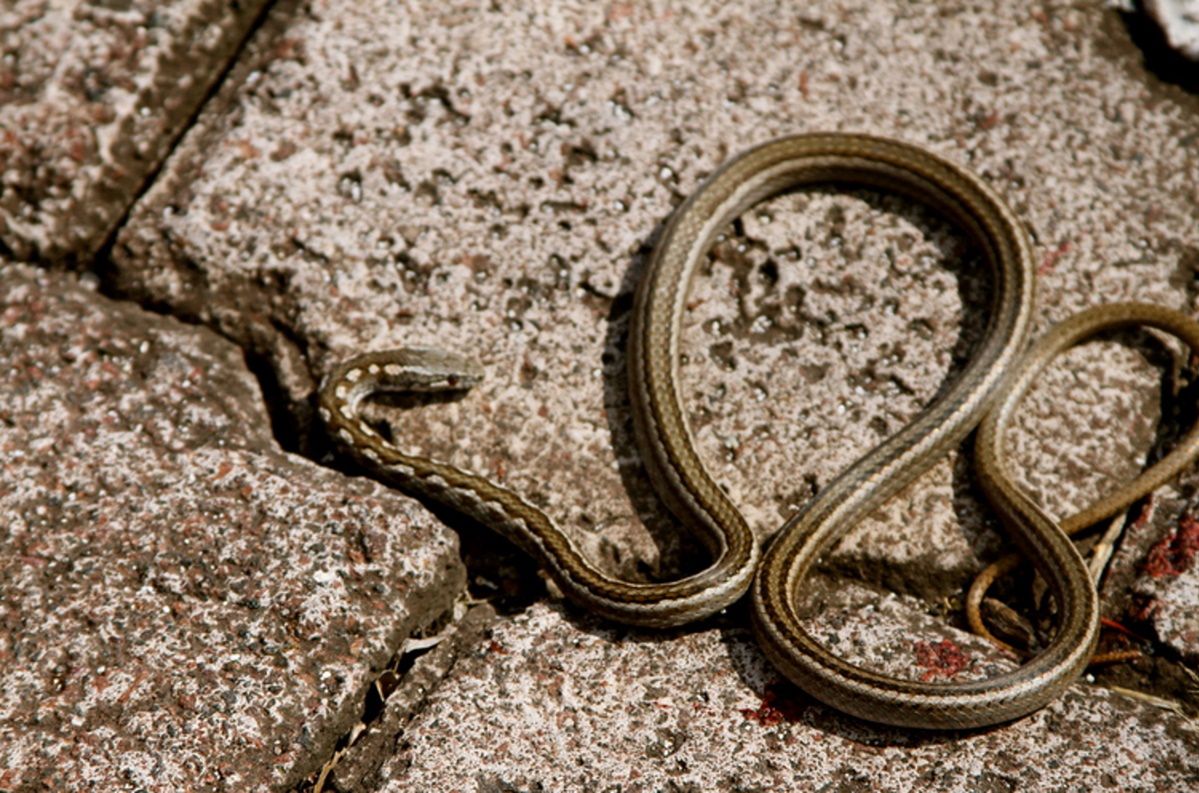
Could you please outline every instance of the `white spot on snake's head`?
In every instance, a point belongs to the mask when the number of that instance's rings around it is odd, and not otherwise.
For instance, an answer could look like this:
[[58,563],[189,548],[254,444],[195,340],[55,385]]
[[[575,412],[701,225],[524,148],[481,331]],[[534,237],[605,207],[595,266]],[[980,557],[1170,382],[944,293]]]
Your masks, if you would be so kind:
[[318,413],[320,417],[323,422],[327,423],[332,419],[332,415],[328,409],[322,406],[318,409]]
[[373,375],[378,375],[381,370],[379,364],[369,364],[368,369],[369,373]]
[[363,447],[361,450],[361,454],[373,463],[377,465],[381,462],[380,456],[372,449],[368,447]]
[[354,441],[352,434],[344,427],[339,429],[337,433],[338,437],[345,443],[352,446]]
[[344,400],[348,391],[348,389],[344,382],[337,385],[334,392],[337,399]]
[[345,375],[344,379],[351,383],[357,383],[361,378],[363,374],[362,370],[358,368],[355,368],[348,371]]

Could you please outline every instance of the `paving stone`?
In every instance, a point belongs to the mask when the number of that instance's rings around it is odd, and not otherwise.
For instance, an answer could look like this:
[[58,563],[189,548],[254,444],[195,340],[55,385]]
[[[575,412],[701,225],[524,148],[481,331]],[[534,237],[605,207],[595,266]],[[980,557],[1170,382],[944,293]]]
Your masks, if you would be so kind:
[[253,25],[267,0],[169,0],[14,0],[0,9],[0,247],[21,258],[51,261],[85,259],[103,244],[134,200],[141,185],[153,173]]
[[1199,599],[1199,502],[1195,494],[1196,477],[1190,476],[1186,481],[1189,498],[1158,498],[1142,527],[1127,544],[1121,562],[1132,569],[1136,577],[1130,588],[1131,596],[1121,617],[1131,625],[1144,624],[1150,628],[1154,638],[1193,668],[1199,664],[1199,618],[1195,606]]
[[320,767],[337,741],[361,715],[366,690],[409,633],[437,618],[453,602],[463,578],[454,539],[419,506],[363,479],[352,479],[278,450],[255,381],[246,370],[239,350],[210,332],[108,300],[72,279],[9,264],[0,267],[0,456],[0,790],[279,790]]
[[[627,573],[646,565],[671,569],[680,552],[672,530],[648,497],[630,438],[622,356],[632,286],[656,227],[705,174],[746,143],[806,129],[860,129],[912,139],[975,169],[1005,194],[1035,235],[1041,278],[1037,329],[1087,304],[1132,297],[1190,308],[1199,246],[1194,223],[1196,146],[1187,142],[1196,102],[1144,75],[1111,13],[1061,4],[958,8],[836,2],[806,6],[750,1],[660,7],[547,2],[522,10],[439,3],[401,14],[390,3],[309,4],[279,39],[251,50],[224,114],[204,117],[136,210],[116,245],[114,285],[268,349],[292,402],[306,405],[318,375],[352,350],[432,343],[478,356],[489,379],[465,402],[411,420],[408,431],[430,453],[497,478],[542,505],[600,559]],[[764,536],[819,486],[925,405],[968,354],[986,284],[959,234],[917,206],[863,192],[845,196],[815,191],[777,200],[747,215],[695,285],[682,366],[691,421],[705,461]],[[945,463],[841,546],[839,564],[908,591],[944,596],[999,545],[972,499],[965,464]],[[1069,425],[1076,408],[1033,398],[1031,436],[1059,424],[1069,444],[1040,454],[1028,476],[1045,498],[1076,505],[1142,463],[1152,422],[1097,420],[1150,405],[1155,381],[1124,354],[1109,374],[1110,345],[1070,359],[1102,379],[1080,383],[1073,364],[1061,375],[1093,409]]]
[[[318,378],[349,353],[404,344],[437,345],[478,357],[488,377],[467,399],[408,413],[396,426],[404,444],[503,482],[541,506],[602,563],[623,574],[671,573],[687,560],[687,545],[648,493],[631,439],[623,356],[632,289],[661,222],[723,160],[751,143],[803,130],[859,130],[904,138],[972,168],[1007,198],[1033,235],[1040,281],[1036,332],[1090,304],[1137,298],[1195,312],[1199,268],[1197,99],[1151,76],[1113,11],[1063,2],[940,5],[836,0],[798,5],[774,0],[609,5],[563,1],[515,5],[283,2],[286,23],[257,39],[132,213],[103,277],[110,288],[220,330],[272,365],[280,394],[301,426]],[[962,235],[921,207],[866,191],[808,190],[763,204],[729,228],[692,289],[681,364],[687,408],[701,456],[763,538],[844,467],[916,414],[960,368],[982,326],[988,280]],[[994,773],[995,787],[1033,785],[1026,756],[1069,773],[1094,766],[1098,785],[1141,790],[1193,778],[1193,736],[1181,719],[1083,687],[1052,708],[1010,729],[963,737],[961,744],[877,734],[826,714],[744,742],[686,740],[766,785],[773,770],[850,754],[866,763],[863,783],[967,788],[970,773]],[[1052,512],[1064,515],[1140,470],[1155,443],[1165,355],[1134,333],[1073,350],[1042,379],[1008,441],[1024,482]],[[478,774],[457,755],[444,719],[469,696],[458,676],[408,728],[392,786],[436,779],[471,787],[627,779],[651,741],[621,743],[597,726],[562,736],[572,716],[496,692],[464,706],[463,747],[494,756]],[[971,573],[1003,546],[973,494],[968,464],[956,454],[847,537],[827,561],[832,571],[932,601],[958,595]],[[732,643],[710,632],[614,643],[612,627],[580,629],[541,607],[502,630],[500,646],[602,641],[612,658],[663,677],[663,696],[683,701],[705,675],[724,675],[722,707],[747,731],[769,683],[730,672],[710,653],[678,673],[656,659],[682,642]],[[600,698],[585,658],[560,655],[560,686]],[[508,708],[515,742],[509,755],[484,711]],[[504,668],[527,688],[546,682],[523,669],[537,660],[519,652]],[[789,689],[769,706],[782,711],[803,698]],[[733,784],[734,774],[706,765],[708,779]],[[675,780],[703,764],[687,754]],[[607,700],[579,699],[607,719]],[[832,776],[854,788],[847,760]],[[911,658],[911,638],[891,654]],[[668,787],[658,775],[644,789]]]
[[[396,756],[383,768],[384,793],[414,790],[619,790],[623,791],[868,790],[874,791],[1085,790],[1139,791],[1188,790],[1199,782],[1198,732],[1189,719],[1082,683],[1042,711],[1010,725],[968,733],[936,734],[870,727],[818,705],[778,679],[735,614],[719,626],[666,636],[633,634],[540,605],[511,621],[499,624],[473,657],[462,658],[403,734]],[[850,658],[899,675],[937,679],[990,675],[1003,664],[978,638],[946,629],[913,599],[849,587],[826,598],[813,633]],[[879,632],[876,621],[893,627]]]
[[1199,3],[1194,0],[1146,0],[1145,10],[1160,26],[1167,42],[1182,54],[1199,62]]
[[472,656],[483,639],[483,631],[496,621],[496,613],[489,605],[483,604],[468,608],[463,604],[456,604],[454,617],[437,633],[428,637],[415,637],[407,641],[392,676],[381,678],[383,693],[387,694],[376,717],[362,724],[358,739],[344,750],[331,762],[323,779],[323,789],[330,791],[358,791],[373,790],[379,786],[381,768],[395,756],[397,738],[426,704],[431,693],[437,689],[442,680],[461,659]]

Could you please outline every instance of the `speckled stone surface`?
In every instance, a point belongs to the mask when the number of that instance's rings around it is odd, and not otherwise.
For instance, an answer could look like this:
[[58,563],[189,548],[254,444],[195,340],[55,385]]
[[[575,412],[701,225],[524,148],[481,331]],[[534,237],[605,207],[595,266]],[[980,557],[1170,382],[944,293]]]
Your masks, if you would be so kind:
[[[1005,196],[1032,233],[1040,278],[1036,332],[1088,305],[1135,297],[1195,312],[1199,269],[1199,100],[1149,74],[1116,14],[1097,5],[1051,2],[920,4],[863,0],[621,3],[543,2],[512,4],[281,2],[287,23],[256,39],[131,215],[101,273],[109,288],[220,330],[270,364],[289,413],[302,419],[318,379],[348,353],[403,344],[438,345],[478,357],[488,378],[469,398],[408,413],[398,425],[404,444],[498,480],[542,506],[600,562],[623,573],[673,572],[688,546],[648,493],[631,439],[623,357],[632,291],[658,228],[675,206],[727,157],[751,143],[802,130],[858,130],[904,138],[973,169]],[[650,790],[688,787],[741,789],[831,778],[842,788],[1023,789],[1060,774],[1063,788],[1172,789],[1195,781],[1195,736],[1184,719],[1081,685],[1053,708],[1009,728],[968,736],[913,738],[852,724],[776,685],[739,628],[615,639],[614,628],[577,624],[541,606],[498,629],[472,665],[455,665],[426,710],[397,726],[403,750],[388,768],[391,789],[571,788],[594,781]],[[917,413],[959,369],[981,327],[988,282],[962,235],[918,206],[876,193],[812,190],[766,202],[729,228],[694,285],[685,320],[684,397],[701,456],[763,538],[845,466]],[[1155,442],[1165,355],[1134,333],[1074,350],[1042,379],[1009,442],[1025,483],[1052,512],[1065,514],[1141,468]],[[937,631],[945,631],[969,575],[1003,546],[973,494],[964,454],[939,465],[829,554],[829,571],[935,603]],[[890,661],[909,668],[919,640],[938,664],[944,633],[915,634],[914,601],[889,595],[865,626],[846,615],[843,647],[889,647]],[[984,659],[980,646],[953,634],[949,641]],[[1145,536],[1142,556],[1165,536]]]
[[[629,433],[623,350],[633,285],[657,227],[705,174],[746,144],[807,129],[856,129],[903,137],[975,169],[1007,197],[1033,233],[1041,282],[1037,329],[1088,304],[1133,297],[1190,309],[1199,259],[1196,100],[1147,76],[1112,12],[1062,3],[938,6],[863,2],[633,5],[544,2],[520,11],[441,2],[404,10],[381,0],[347,9],[313,2],[277,40],[252,48],[228,93],[230,112],[203,117],[119,236],[112,279],[117,287],[270,350],[286,393],[303,406],[321,374],[350,351],[432,343],[477,356],[489,377],[470,399],[406,419],[413,446],[506,483],[543,506],[599,558],[628,573],[645,564],[671,569],[680,542],[646,491]],[[919,207],[888,197],[815,191],[776,200],[745,216],[696,283],[686,322],[684,393],[702,456],[763,537],[840,470],[925,405],[960,364],[980,326],[987,283],[961,236]],[[1153,372],[1102,344],[1069,357],[1060,376],[1073,399],[1033,397],[1026,415],[1027,478],[1056,510],[1076,505],[1140,465],[1152,437]],[[957,592],[965,575],[999,547],[971,495],[967,467],[948,460],[844,543],[832,562],[905,591],[938,596]]]
[[[743,627],[728,624],[691,633],[649,637],[572,619],[539,605],[513,621],[496,627],[487,643],[459,664],[405,731],[395,758],[384,769],[382,791],[622,790],[631,793],[668,790],[1014,791],[1019,790],[1163,791],[1191,789],[1199,781],[1198,732],[1186,719],[1100,689],[1076,685],[1059,701],[1013,726],[969,734],[930,734],[874,729],[826,710],[778,680]],[[921,648],[948,646],[966,656],[967,672],[987,672],[988,650],[972,636],[946,634],[939,621],[925,616],[913,600],[851,588],[828,602],[815,633],[850,657],[897,674],[940,680],[938,655]],[[903,627],[901,631],[880,633],[869,626],[869,618]]]
[[212,333],[106,300],[72,279],[0,264],[0,494],[0,790],[278,790],[317,769],[361,712],[365,691],[407,634],[446,611],[463,580],[453,537],[415,504],[362,479],[352,480],[279,450],[271,437],[260,394],[237,349]]
[[1133,580],[1128,589],[1130,596],[1121,616],[1130,624],[1149,629],[1152,636],[1193,669],[1199,666],[1199,610],[1195,606],[1199,599],[1199,478],[1193,474],[1183,478],[1185,489],[1183,497],[1158,497],[1142,521],[1145,525],[1131,537],[1117,563],[1128,568]]
[[1176,50],[1199,63],[1199,3],[1195,0],[1145,0],[1144,5],[1145,9],[1161,27],[1166,39]]
[[106,239],[136,197],[139,187],[158,165],[252,26],[266,0],[14,0],[0,6],[0,247],[22,258],[49,261],[87,259]]

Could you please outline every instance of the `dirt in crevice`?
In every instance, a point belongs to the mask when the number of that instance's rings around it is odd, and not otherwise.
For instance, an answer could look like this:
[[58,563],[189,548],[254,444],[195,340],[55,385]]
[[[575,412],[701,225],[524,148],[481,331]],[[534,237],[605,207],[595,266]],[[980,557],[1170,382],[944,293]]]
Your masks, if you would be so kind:
[[413,633],[369,689],[362,707],[362,717],[338,742],[333,753],[318,771],[291,789],[295,793],[348,793],[376,788],[383,782],[378,776],[384,764],[394,753],[396,745],[410,721],[423,707],[429,696],[463,656],[482,644],[486,632],[497,617],[495,610],[485,604],[468,608],[460,601],[424,629]]

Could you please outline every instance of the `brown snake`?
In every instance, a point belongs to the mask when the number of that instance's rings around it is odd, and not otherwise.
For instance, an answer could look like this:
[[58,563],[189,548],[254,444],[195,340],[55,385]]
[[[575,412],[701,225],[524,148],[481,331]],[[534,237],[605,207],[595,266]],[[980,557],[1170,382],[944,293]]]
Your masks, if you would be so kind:
[[[332,435],[379,477],[405,491],[441,502],[495,529],[537,559],[569,598],[604,617],[636,625],[669,626],[701,619],[737,601],[752,584],[754,629],[768,657],[788,677],[823,702],[869,720],[928,728],[971,727],[1005,721],[1030,712],[1056,696],[1082,672],[1096,639],[1096,594],[1077,551],[1060,529],[1009,482],[998,453],[982,461],[981,479],[1008,527],[1034,557],[1059,607],[1061,624],[1050,646],[1026,666],[983,682],[936,684],[887,677],[857,667],[828,652],[805,632],[794,607],[805,575],[829,546],[963,439],[977,423],[1022,348],[1032,307],[1033,273],[1030,244],[1017,218],[995,193],[973,174],[915,146],[872,136],[836,133],[789,136],[748,150],[717,169],[669,219],[637,289],[627,357],[635,430],[641,457],[659,494],[674,514],[709,550],[713,562],[703,571],[669,583],[620,581],[597,568],[541,510],[495,482],[446,464],[404,452],[378,434],[359,414],[360,402],[375,392],[468,388],[480,374],[477,367],[456,356],[432,350],[396,350],[355,357],[334,369],[320,391],[320,412]],[[697,454],[685,420],[677,384],[680,328],[690,280],[719,232],[739,214],[765,198],[802,185],[831,182],[883,189],[924,202],[956,223],[980,249],[995,278],[989,324],[972,360],[951,386],[904,429],[852,465],[786,524],[763,557],[746,519],[711,478]]]
[[[1018,405],[1036,379],[1055,358],[1068,349],[1100,333],[1133,327],[1149,327],[1170,334],[1184,342],[1193,356],[1199,355],[1199,323],[1178,311],[1144,303],[1119,303],[1099,306],[1079,313],[1056,325],[1031,348],[1022,360],[1019,370],[1008,378],[1000,396],[989,410],[980,427],[975,445],[976,468],[984,473],[1005,465],[1001,441]],[[1195,423],[1169,453],[1133,480],[1057,523],[1063,533],[1070,536],[1122,512],[1146,495],[1173,479],[1199,456],[1199,423]],[[1021,556],[1013,554],[1004,557],[984,569],[974,581],[967,595],[966,614],[972,629],[1001,648],[1014,649],[991,634],[980,615],[980,604],[992,581],[1017,567]],[[984,487],[1008,487],[1007,473],[994,482],[981,478]],[[1035,558],[1028,548],[1022,548],[1024,557]]]

